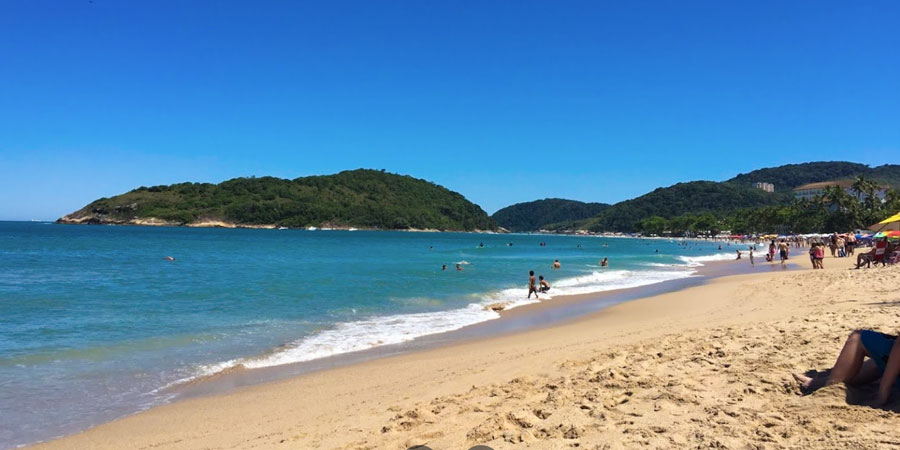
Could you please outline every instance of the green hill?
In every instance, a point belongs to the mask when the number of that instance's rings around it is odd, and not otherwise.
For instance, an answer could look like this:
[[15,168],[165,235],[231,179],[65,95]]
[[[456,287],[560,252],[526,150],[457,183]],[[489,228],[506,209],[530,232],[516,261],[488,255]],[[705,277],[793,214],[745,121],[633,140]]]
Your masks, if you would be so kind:
[[599,203],[588,203],[564,199],[552,198],[516,204],[500,209],[491,216],[499,225],[511,231],[536,231],[542,229],[556,229],[580,220],[595,216],[610,205]]
[[482,209],[459,194],[425,180],[372,170],[359,169],[331,175],[303,177],[291,180],[271,177],[232,179],[219,184],[199,183],[184,183],[165,186],[142,187],[114,197],[96,200],[83,208],[58,220],[62,223],[222,226],[353,227],[390,229],[495,230],[497,225]]
[[[863,175],[879,183],[900,188],[900,165],[883,165],[872,168],[863,164],[847,162],[810,162],[755,170],[746,174],[740,174],[724,182],[698,181],[677,184],[666,188],[659,188],[645,195],[610,206],[595,217],[579,223],[578,228],[594,231],[619,231],[630,232],[642,230],[641,222],[650,218],[683,219],[704,215],[721,219],[740,210],[754,214],[762,207],[773,206],[787,206],[793,202],[792,188],[808,183],[853,178]],[[757,182],[769,182],[775,185],[776,193],[767,193],[752,186]]]
[[670,218],[686,214],[700,214],[709,213],[720,215],[741,208],[746,208],[787,203],[790,199],[789,194],[777,193],[768,193],[752,187],[747,187],[732,183],[722,183],[707,181],[694,181],[657,189],[640,197],[615,204],[604,210],[597,216],[585,222],[581,227],[594,231],[617,231],[630,232],[637,231],[641,220],[655,216]]
[[786,192],[798,186],[809,183],[854,178],[862,174],[879,182],[900,188],[900,165],[884,165],[873,168],[863,164],[847,162],[811,162],[799,164],[791,164],[770,168],[759,169],[745,174],[740,174],[726,182],[750,186],[756,182],[774,183],[776,191]]
[[900,188],[900,165],[885,164],[871,169],[867,174],[872,179],[885,184],[889,185],[894,188]]

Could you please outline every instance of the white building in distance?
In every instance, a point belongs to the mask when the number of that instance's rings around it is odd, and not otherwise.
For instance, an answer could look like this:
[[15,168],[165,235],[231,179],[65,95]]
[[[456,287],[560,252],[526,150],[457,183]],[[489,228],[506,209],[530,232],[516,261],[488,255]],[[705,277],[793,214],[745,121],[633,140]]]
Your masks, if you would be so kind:
[[770,193],[774,192],[774,184],[770,183],[762,182],[757,182],[753,184],[756,188]]
[[[837,181],[831,181],[811,183],[800,186],[793,189],[794,197],[798,199],[809,200],[815,197],[823,195],[826,189],[832,186],[841,186],[847,194],[862,201],[866,199],[866,194],[858,195],[857,191],[852,186],[854,180],[839,180]],[[880,201],[884,201],[888,187],[884,186],[878,186],[875,191],[875,195]]]

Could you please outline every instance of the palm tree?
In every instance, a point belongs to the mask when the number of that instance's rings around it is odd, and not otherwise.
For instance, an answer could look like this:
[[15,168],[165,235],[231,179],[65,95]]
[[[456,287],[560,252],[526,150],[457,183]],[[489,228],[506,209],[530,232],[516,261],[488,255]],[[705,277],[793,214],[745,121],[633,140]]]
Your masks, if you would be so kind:
[[863,175],[858,175],[851,186],[856,193],[858,200],[862,202],[864,194],[866,199],[870,199],[873,197],[878,186],[873,180]]
[[878,216],[882,206],[875,194],[878,187],[875,181],[863,175],[859,175],[851,186],[856,192],[858,198],[864,203],[865,209],[862,219],[864,223],[871,223]]
[[826,188],[825,189],[822,196],[822,200],[834,210],[845,210],[851,206],[853,200],[841,186],[833,185]]

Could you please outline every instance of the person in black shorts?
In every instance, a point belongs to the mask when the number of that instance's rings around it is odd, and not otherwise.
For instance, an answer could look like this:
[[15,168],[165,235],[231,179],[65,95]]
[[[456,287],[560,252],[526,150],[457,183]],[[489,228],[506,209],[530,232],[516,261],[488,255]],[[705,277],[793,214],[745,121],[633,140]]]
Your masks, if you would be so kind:
[[545,293],[548,292],[551,286],[550,286],[549,282],[546,281],[542,275],[540,276],[539,277],[539,288],[538,288],[541,293]]
[[818,373],[811,377],[804,374],[793,374],[794,379],[798,382],[799,386],[804,393],[810,393],[820,388],[834,384],[843,383],[854,385],[864,385],[880,379],[879,389],[876,399],[869,404],[875,407],[883,406],[888,400],[893,387],[900,373],[900,346],[896,345],[897,336],[870,330],[857,330],[850,334],[833,367],[827,376],[822,373]]

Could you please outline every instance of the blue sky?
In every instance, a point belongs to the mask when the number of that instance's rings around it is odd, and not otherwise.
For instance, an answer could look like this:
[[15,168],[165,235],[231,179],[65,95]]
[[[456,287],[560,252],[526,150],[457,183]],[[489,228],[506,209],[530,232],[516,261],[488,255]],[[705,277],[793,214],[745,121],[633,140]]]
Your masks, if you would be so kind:
[[348,1],[323,2],[141,1],[0,1],[0,219],[54,219],[93,200],[141,186],[186,181],[217,182],[237,176],[268,175],[290,178],[364,167],[414,175],[459,191],[491,213],[507,204],[547,197],[613,202],[637,196],[659,186],[697,179],[721,180],[759,167],[814,160],[850,160],[869,164],[900,163],[900,3],[892,1],[842,2],[710,2]]

